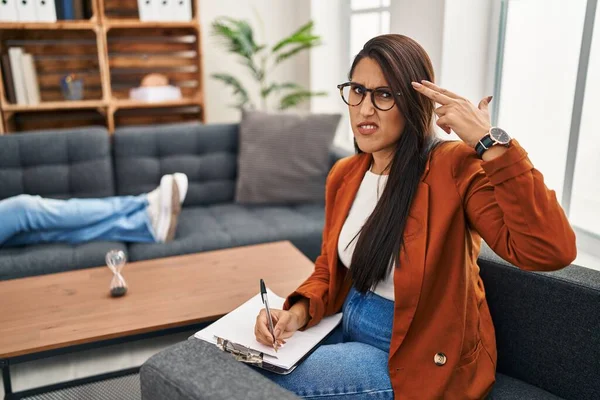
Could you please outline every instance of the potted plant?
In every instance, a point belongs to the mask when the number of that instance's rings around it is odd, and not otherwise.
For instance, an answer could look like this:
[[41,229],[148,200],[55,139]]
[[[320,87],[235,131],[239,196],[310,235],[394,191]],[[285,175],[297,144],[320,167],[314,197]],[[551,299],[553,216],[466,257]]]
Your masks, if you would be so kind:
[[[260,90],[259,96],[261,109],[267,111],[267,99],[275,95],[279,95],[278,108],[282,110],[294,107],[313,96],[321,96],[327,94],[324,92],[312,92],[294,82],[274,82],[269,79],[269,75],[278,65],[299,53],[321,44],[320,37],[313,33],[314,22],[310,21],[287,37],[282,39],[270,48],[264,44],[256,44],[253,29],[247,21],[226,17],[220,17],[212,23],[212,34],[220,38],[230,52],[239,56],[240,62],[247,67],[251,75],[258,83]],[[248,92],[239,79],[228,73],[216,73],[211,76],[221,81],[232,88],[236,103],[231,106],[239,109],[248,108],[252,109],[256,108],[251,99]]]

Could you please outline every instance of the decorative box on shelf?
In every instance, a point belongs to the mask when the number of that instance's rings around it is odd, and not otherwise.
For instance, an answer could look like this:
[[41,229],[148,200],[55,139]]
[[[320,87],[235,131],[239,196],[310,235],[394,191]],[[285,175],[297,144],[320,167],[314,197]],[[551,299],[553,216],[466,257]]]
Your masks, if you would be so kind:
[[139,101],[150,102],[159,102],[174,101],[182,99],[181,89],[176,86],[169,85],[167,86],[149,86],[133,88],[130,91],[130,99]]

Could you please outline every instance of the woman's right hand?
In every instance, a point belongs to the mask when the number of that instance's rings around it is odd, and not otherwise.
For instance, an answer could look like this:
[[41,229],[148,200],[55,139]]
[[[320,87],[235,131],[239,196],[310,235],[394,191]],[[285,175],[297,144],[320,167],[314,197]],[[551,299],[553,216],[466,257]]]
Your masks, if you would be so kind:
[[[278,347],[287,342],[284,340],[290,338],[296,331],[302,327],[302,323],[299,316],[295,313],[291,311],[272,309],[270,311],[273,322],[275,336],[277,340],[277,347]],[[273,345],[273,338],[269,330],[269,326],[267,318],[266,310],[262,309],[257,317],[255,327],[255,336],[257,341],[262,344],[272,347]]]

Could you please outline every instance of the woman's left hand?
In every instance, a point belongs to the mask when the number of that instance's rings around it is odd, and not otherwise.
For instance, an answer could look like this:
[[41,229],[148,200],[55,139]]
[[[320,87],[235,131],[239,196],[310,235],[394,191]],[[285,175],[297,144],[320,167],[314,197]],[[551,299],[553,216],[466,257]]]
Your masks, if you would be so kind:
[[487,134],[491,127],[490,117],[488,106],[491,100],[491,96],[482,99],[476,107],[468,100],[446,89],[441,88],[433,83],[425,80],[420,83],[412,82],[413,87],[420,93],[442,105],[434,110],[438,118],[437,125],[449,134],[453,131],[469,146],[474,147],[481,138]]

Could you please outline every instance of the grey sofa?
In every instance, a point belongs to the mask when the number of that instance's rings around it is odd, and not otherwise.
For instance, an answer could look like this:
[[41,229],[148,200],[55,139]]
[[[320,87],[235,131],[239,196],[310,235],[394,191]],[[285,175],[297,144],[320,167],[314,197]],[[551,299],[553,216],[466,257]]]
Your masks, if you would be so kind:
[[[143,126],[118,129],[112,138],[104,128],[96,127],[61,130],[52,130],[0,136],[0,199],[22,194],[31,194],[55,198],[84,197],[101,197],[117,195],[134,195],[150,191],[157,186],[163,174],[181,172],[188,174],[190,184],[174,242],[163,244],[131,244],[108,242],[95,242],[78,245],[62,244],[48,244],[20,247],[0,247],[0,280],[4,280],[104,265],[105,253],[111,249],[121,249],[126,252],[130,261],[134,261],[281,240],[289,240],[311,259],[315,259],[319,252],[324,216],[324,204],[277,205],[245,206],[234,203],[237,168],[238,124],[204,125],[197,123],[185,123],[157,126]],[[331,148],[332,163],[347,153],[339,149]]]
[[[485,244],[478,261],[496,331],[498,355],[496,383],[488,398],[493,400],[524,399],[531,400],[562,399],[585,400],[600,399],[600,272],[578,266],[571,266],[559,271],[548,273],[525,272],[500,259]],[[168,400],[297,399],[294,395],[277,386],[249,367],[237,362],[230,356],[217,350],[214,346],[192,338],[152,356],[141,368],[142,400]]]

